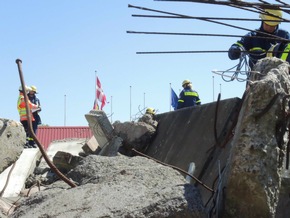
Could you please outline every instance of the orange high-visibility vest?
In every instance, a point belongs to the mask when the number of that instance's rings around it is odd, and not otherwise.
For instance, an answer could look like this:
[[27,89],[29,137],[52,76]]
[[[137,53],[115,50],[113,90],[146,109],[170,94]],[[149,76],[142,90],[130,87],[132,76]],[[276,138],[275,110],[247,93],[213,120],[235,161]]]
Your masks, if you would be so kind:
[[[26,108],[25,105],[24,94],[21,92],[20,92],[18,100],[17,107],[20,117],[20,121],[24,121],[27,120]],[[38,107],[38,106],[32,103],[28,100],[29,108],[32,109],[37,109]],[[32,111],[30,110],[32,121],[34,121],[34,118],[32,114]]]

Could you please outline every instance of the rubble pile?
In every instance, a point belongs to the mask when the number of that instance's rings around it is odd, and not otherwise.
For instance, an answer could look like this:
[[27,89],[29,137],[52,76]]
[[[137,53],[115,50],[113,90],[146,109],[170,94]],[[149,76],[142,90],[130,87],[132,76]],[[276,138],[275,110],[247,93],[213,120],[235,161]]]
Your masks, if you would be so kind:
[[[243,99],[232,99],[223,103],[217,102],[158,115],[153,125],[143,122],[116,122],[112,125],[103,111],[92,110],[85,116],[94,135],[88,142],[83,139],[65,140],[51,143],[46,152],[53,163],[77,187],[72,187],[56,176],[54,170],[42,159],[38,149],[22,149],[25,142],[25,133],[20,123],[5,119],[0,119],[0,217],[126,217],[263,217],[284,218],[290,214],[290,189],[289,172],[286,165],[289,161],[289,114],[290,97],[289,63],[276,58],[266,58],[258,61],[252,74]],[[14,191],[5,184],[14,167],[19,161],[23,164],[17,168],[23,173],[22,179],[26,180],[21,191]],[[190,182],[185,179],[186,168],[190,163],[193,167]],[[20,179],[13,177],[10,181],[19,183]],[[221,113],[218,106],[222,106]],[[23,162],[29,158],[29,162]],[[68,148],[63,150],[62,146]],[[213,129],[209,124],[214,125]]]

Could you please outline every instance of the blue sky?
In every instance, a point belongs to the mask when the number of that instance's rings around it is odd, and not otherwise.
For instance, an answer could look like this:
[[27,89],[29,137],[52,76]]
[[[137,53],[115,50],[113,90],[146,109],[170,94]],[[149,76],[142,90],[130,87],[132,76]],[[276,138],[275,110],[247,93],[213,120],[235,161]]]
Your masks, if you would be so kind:
[[[181,2],[164,2],[149,0],[121,0],[109,1],[83,0],[17,1],[0,1],[0,39],[1,43],[0,56],[1,85],[0,90],[1,106],[0,117],[19,121],[19,116],[16,107],[20,82],[19,75],[15,61],[18,57],[23,61],[22,65],[24,78],[27,85],[34,85],[38,88],[42,109],[41,116],[43,123],[52,126],[86,126],[87,122],[84,115],[92,109],[95,96],[95,71],[101,82],[108,101],[104,109],[110,121],[120,120],[122,122],[136,119],[144,107],[153,107],[160,113],[168,112],[170,108],[170,85],[179,94],[183,80],[188,79],[192,81],[194,89],[199,93],[202,105],[216,100],[221,90],[221,99],[241,97],[244,91],[245,83],[236,81],[226,82],[219,76],[212,73],[213,69],[226,70],[236,65],[238,61],[230,61],[226,53],[184,54],[136,54],[136,52],[168,51],[226,50],[239,38],[217,37],[152,35],[129,34],[125,31],[147,31],[201,33],[228,34],[245,35],[247,31],[233,28],[198,20],[144,18],[132,17],[132,14],[144,14],[163,15],[159,13],[152,13],[132,8],[128,8],[128,4],[192,16],[258,18],[258,14],[224,6]],[[252,29],[260,27],[260,21],[247,22],[229,21],[224,22]],[[287,29],[290,24],[283,23],[280,27]],[[289,19],[289,14],[284,17]]]

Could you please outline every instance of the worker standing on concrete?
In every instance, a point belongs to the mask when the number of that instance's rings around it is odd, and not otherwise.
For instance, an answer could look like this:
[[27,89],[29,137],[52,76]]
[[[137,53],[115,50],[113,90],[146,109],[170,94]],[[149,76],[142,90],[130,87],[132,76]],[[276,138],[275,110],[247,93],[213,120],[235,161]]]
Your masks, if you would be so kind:
[[155,128],[157,128],[158,123],[155,119],[155,109],[151,108],[147,108],[145,114],[140,118],[139,118],[138,122],[143,122],[148,124]]
[[[22,124],[26,133],[26,143],[24,146],[24,148],[29,148],[36,147],[34,141],[29,132],[28,127],[28,122],[26,110],[26,106],[24,96],[24,91],[22,90],[22,86],[20,86],[19,89],[19,95],[17,104],[17,108],[20,116],[20,121]],[[32,103],[28,100],[32,121],[33,123],[34,119],[31,109],[32,110],[34,110],[39,108],[38,106]],[[30,87],[25,87],[26,90],[25,90],[27,94],[30,90]]]
[[190,80],[187,79],[182,82],[182,85],[183,89],[180,93],[178,101],[177,109],[179,109],[192,106],[199,105],[201,104],[201,99],[200,101],[199,95],[196,91],[192,89],[192,84]]
[[[278,38],[286,39],[290,39],[290,35],[288,31],[279,28],[279,24],[281,23],[282,15],[282,11],[280,10],[269,9],[265,9],[263,13],[259,14],[262,21],[260,28],[255,30],[248,33],[243,37],[231,46],[228,52],[228,55],[231,60],[235,60],[247,54],[245,52],[249,53],[249,65],[251,69],[258,60],[266,57],[266,53],[270,48],[273,45],[279,42]],[[259,37],[265,37],[263,38],[257,38]]]
[[37,134],[38,125],[42,124],[41,123],[41,119],[39,115],[40,110],[41,112],[41,107],[39,98],[36,97],[37,91],[37,90],[36,86],[30,86],[31,90],[29,92],[28,97],[31,102],[32,103],[38,106],[39,107],[35,110],[32,110],[33,116],[35,120],[35,121],[32,122],[33,128],[35,135]]

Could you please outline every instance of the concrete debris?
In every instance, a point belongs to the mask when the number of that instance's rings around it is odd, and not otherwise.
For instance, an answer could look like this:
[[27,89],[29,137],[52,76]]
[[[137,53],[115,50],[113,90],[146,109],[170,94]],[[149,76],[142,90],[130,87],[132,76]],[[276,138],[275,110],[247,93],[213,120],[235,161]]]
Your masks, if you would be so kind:
[[72,169],[77,166],[82,159],[82,157],[76,156],[73,155],[67,152],[59,151],[54,155],[53,160],[53,162],[54,164],[60,172],[64,173],[64,174],[68,172]]
[[[290,88],[289,71],[289,63],[275,58],[266,58],[259,61],[255,67],[243,99],[236,98],[219,101],[156,115],[154,123],[148,123],[145,119],[138,122],[116,122],[112,125],[103,111],[92,110],[85,116],[94,135],[89,141],[82,139],[68,139],[51,143],[46,154],[62,172],[79,186],[72,188],[56,176],[43,159],[36,160],[35,164],[21,163],[27,168],[32,167],[32,171],[28,171],[17,180],[15,176],[9,181],[17,181],[22,188],[17,190],[17,197],[4,197],[8,189],[4,187],[7,180],[7,170],[27,153],[23,148],[25,141],[25,133],[20,123],[0,118],[0,186],[0,217],[109,217],[202,217],[267,217],[284,218],[290,214],[290,172],[284,168],[289,161],[287,151],[289,136],[289,92]],[[133,153],[132,148],[139,152]],[[187,171],[192,175],[188,177]]]
[[44,191],[36,193],[30,197],[22,200],[19,207],[11,217],[80,217],[134,217],[138,218],[147,217],[206,217],[199,194],[198,189],[191,185],[187,184],[184,178],[176,171],[168,167],[162,166],[151,160],[140,157],[135,157],[131,158],[121,155],[113,157],[107,157],[96,155],[91,155],[84,158],[80,165],[69,172],[68,176],[80,185],[75,188],[49,188]]
[[253,74],[252,79],[242,106],[233,141],[233,148],[230,155],[228,178],[228,182],[226,186],[225,213],[225,217],[242,217],[257,217],[275,217],[276,209],[279,199],[279,193],[281,186],[281,179],[282,165],[288,141],[288,136],[289,132],[286,132],[288,121],[285,116],[286,111],[289,111],[289,96],[290,85],[289,76],[289,64],[276,58],[267,58],[258,62],[254,70],[259,72],[259,74]]
[[139,117],[138,122],[143,122],[150,125],[154,128],[156,129],[158,125],[158,122],[155,120],[154,120],[152,115],[150,114],[146,114],[148,113],[144,114],[140,119]]
[[91,154],[95,154],[98,153],[100,148],[99,149],[99,145],[95,137],[93,136],[88,140],[90,141],[88,141],[84,144],[82,148],[85,154],[87,155]]
[[116,156],[118,153],[119,149],[122,144],[122,138],[119,138],[115,133],[113,128],[106,115],[103,111],[93,110],[92,110],[87,114],[85,116],[86,118],[92,131],[95,138],[100,147],[97,154],[105,156]]
[[23,127],[21,123],[19,122],[14,121],[6,119],[0,118],[0,172],[1,172],[16,161],[20,155],[23,149],[23,147],[26,141],[26,135]]
[[156,129],[150,125],[144,122],[126,122],[122,123],[120,122],[116,122],[114,123],[113,124],[114,130],[118,136],[122,138],[123,140],[122,146],[119,151],[119,152],[128,156],[132,156],[134,153],[132,152],[132,148],[136,149],[138,151],[145,152],[146,150],[150,145],[153,140],[156,133]]

